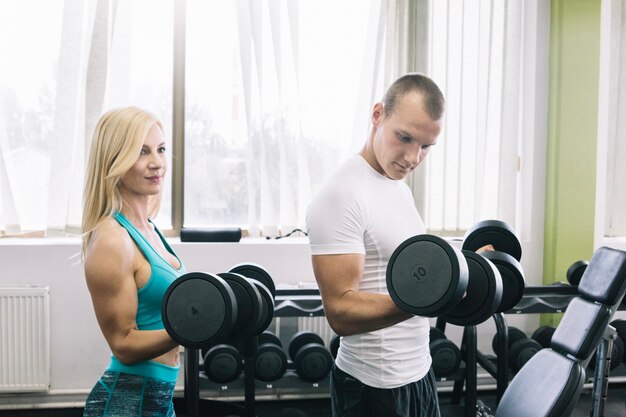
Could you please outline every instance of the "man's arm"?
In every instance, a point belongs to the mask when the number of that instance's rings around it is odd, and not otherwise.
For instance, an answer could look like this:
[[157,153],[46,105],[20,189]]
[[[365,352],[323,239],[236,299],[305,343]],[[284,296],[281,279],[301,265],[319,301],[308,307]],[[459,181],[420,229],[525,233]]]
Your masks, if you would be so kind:
[[332,329],[341,336],[363,333],[381,329],[405,320],[414,316],[399,309],[389,295],[369,293],[359,291],[359,284],[362,278],[364,269],[364,254],[340,254],[336,255],[312,255],[312,261],[315,277],[320,290],[326,317]]

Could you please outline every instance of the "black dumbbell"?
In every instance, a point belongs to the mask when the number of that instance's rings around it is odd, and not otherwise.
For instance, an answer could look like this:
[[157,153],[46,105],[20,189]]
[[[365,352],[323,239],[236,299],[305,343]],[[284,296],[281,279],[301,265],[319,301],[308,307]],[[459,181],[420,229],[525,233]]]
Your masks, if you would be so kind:
[[276,417],[309,417],[308,414],[301,409],[297,408],[290,407],[282,410],[277,414],[276,413]]
[[[610,370],[616,369],[625,359],[625,345],[623,337],[626,331],[626,321],[618,319],[611,322],[610,325],[616,329],[618,338],[613,339],[610,355]],[[590,370],[595,370],[597,358],[597,350],[595,351],[591,359],[588,366]]]
[[549,348],[551,344],[551,340],[556,328],[552,326],[544,325],[539,327],[535,330],[531,336],[532,339],[536,341],[544,348]]
[[331,356],[335,359],[336,359],[338,351],[340,345],[340,341],[341,337],[338,335],[334,335],[330,343],[330,348]]
[[[509,367],[515,372],[518,372],[527,361],[543,347],[536,341],[528,337],[521,329],[510,326],[508,328],[508,345],[509,350],[507,359]],[[498,355],[498,337],[497,333],[492,340],[492,350]]]
[[568,269],[566,273],[566,278],[569,283],[574,286],[578,286],[579,283],[588,265],[588,261],[584,260],[580,260],[573,263]]
[[[616,329],[617,335],[618,337],[624,344],[626,347],[626,320],[620,319],[616,319],[611,322],[610,325]],[[626,363],[626,348],[623,357],[623,362]]]
[[285,373],[287,366],[287,358],[282,346],[280,339],[273,333],[265,330],[258,338],[258,345],[255,357],[255,378],[261,381],[268,382],[276,381],[281,378]]
[[436,377],[445,378],[454,374],[459,368],[461,361],[461,353],[458,347],[451,341],[447,339],[443,331],[435,327],[431,327],[430,332],[430,341],[429,346],[432,359],[432,366]]
[[514,230],[505,222],[498,220],[484,220],[476,224],[465,233],[462,249],[473,252],[487,245],[493,245],[494,251],[481,251],[481,255],[491,261],[497,268],[500,273],[504,289],[502,299],[496,312],[505,312],[511,309],[521,300],[525,287],[525,281],[522,267],[520,263],[522,252],[521,243]]
[[331,353],[324,345],[324,340],[318,335],[311,332],[298,332],[292,338],[289,345],[289,355],[294,364],[296,372],[301,379],[310,382],[318,382],[329,376],[333,363],[333,359]]
[[229,273],[215,274],[193,272],[182,275],[169,286],[164,297],[162,307],[162,315],[165,328],[172,339],[188,348],[206,348],[228,341],[235,341],[261,334],[269,325],[273,317],[275,288],[269,274],[257,265],[249,264],[236,266]]
[[[462,252],[455,248],[442,238],[426,234],[414,236],[401,243],[390,258],[386,273],[386,281],[389,294],[399,308],[412,314],[428,317],[440,317],[450,323],[461,326],[476,325],[488,320],[493,314],[509,310],[522,298],[525,285],[522,268],[516,257],[521,257],[521,246],[515,235],[505,223],[497,221],[486,221],[478,224],[467,233]],[[513,255],[498,251],[484,252],[479,255],[474,251],[488,243],[502,251],[509,250]]]
[[203,368],[207,377],[212,381],[219,383],[228,383],[236,380],[239,376],[243,368],[243,360],[238,350],[235,346],[228,344],[218,344],[207,350],[203,357],[204,363]]

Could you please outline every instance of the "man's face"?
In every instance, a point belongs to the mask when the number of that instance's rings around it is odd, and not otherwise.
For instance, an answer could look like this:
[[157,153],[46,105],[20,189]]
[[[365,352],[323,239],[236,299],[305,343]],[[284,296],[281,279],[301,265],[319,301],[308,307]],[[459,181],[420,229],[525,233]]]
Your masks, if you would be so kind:
[[381,174],[391,179],[400,180],[406,177],[410,173],[425,159],[431,146],[435,145],[441,129],[441,120],[433,121],[424,110],[421,93],[413,92],[407,94],[396,103],[395,108],[391,114],[386,114],[381,103],[375,105],[372,115],[372,122],[376,130],[373,145],[374,154],[379,166],[374,168]]

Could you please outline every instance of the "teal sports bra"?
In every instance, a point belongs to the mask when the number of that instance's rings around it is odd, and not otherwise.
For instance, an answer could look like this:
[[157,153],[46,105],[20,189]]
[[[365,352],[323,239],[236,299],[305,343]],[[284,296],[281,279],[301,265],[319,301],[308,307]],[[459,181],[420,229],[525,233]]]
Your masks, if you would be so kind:
[[157,330],[164,329],[161,312],[162,301],[166,291],[171,283],[178,277],[186,272],[183,263],[176,255],[163,236],[157,228],[153,225],[156,231],[167,250],[178,259],[181,266],[178,270],[171,266],[151,245],[145,238],[125,216],[118,212],[114,216],[118,223],[126,229],[148,261],[151,267],[151,275],[146,285],[138,290],[138,305],[136,321],[139,330]]

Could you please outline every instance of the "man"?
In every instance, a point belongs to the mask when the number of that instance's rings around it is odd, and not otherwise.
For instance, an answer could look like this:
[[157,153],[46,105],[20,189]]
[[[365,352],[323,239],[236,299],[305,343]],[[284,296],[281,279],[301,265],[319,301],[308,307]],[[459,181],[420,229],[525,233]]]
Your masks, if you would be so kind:
[[423,161],[439,136],[445,101],[439,87],[429,78],[420,74],[406,74],[390,85],[382,101],[374,105],[371,114],[371,133],[362,150],[342,164],[326,182],[311,203],[307,215],[307,225],[311,247],[313,267],[328,321],[333,330],[342,337],[331,379],[332,416],[440,416],[439,407],[429,348],[429,323],[427,318],[413,316],[399,309],[389,296],[386,286],[386,269],[389,258],[398,245],[410,237],[427,231],[417,210],[409,188],[402,180]]

